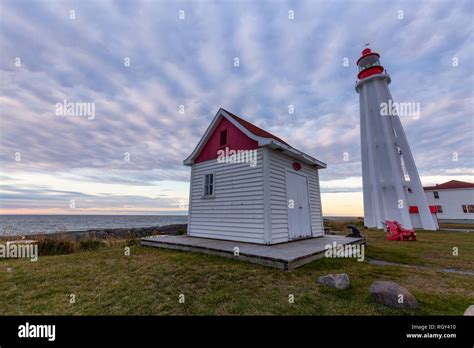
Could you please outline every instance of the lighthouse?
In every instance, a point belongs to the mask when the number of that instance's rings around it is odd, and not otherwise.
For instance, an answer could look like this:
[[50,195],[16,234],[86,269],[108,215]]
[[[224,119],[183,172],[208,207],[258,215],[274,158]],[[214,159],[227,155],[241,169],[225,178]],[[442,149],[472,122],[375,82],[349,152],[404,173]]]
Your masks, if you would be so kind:
[[436,215],[436,207],[429,207],[409,145],[398,114],[393,107],[394,103],[388,86],[392,80],[380,62],[380,55],[369,48],[365,48],[357,62],[359,73],[355,89],[359,95],[362,167],[364,208],[364,223],[366,227],[382,229],[384,220],[397,220],[406,228],[422,228],[428,230],[438,230],[438,225]]

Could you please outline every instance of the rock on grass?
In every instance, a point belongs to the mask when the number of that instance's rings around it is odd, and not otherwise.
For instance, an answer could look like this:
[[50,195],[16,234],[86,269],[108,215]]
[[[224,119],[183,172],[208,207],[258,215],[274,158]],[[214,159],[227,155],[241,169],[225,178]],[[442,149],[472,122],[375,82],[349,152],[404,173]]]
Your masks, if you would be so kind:
[[466,310],[464,313],[464,316],[474,316],[474,305],[470,305]]
[[331,274],[323,276],[322,276],[317,279],[320,284],[327,285],[340,290],[344,290],[348,288],[350,283],[348,274]]
[[415,297],[405,288],[394,282],[388,281],[375,281],[371,286],[370,290],[372,301],[394,308],[405,309],[416,309],[420,307]]

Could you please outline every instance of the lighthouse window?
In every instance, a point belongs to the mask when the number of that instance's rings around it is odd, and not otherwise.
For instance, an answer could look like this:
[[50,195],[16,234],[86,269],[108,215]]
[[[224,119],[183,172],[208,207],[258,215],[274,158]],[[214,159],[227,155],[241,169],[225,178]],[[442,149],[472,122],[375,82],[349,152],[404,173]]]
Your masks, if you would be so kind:
[[439,194],[436,190],[435,192],[434,190],[433,195],[435,199],[439,199]]
[[437,206],[437,212],[439,213],[443,213],[443,209],[441,205],[437,205],[436,208]]
[[377,56],[375,55],[370,55],[370,56],[363,58],[359,63],[359,71],[360,71],[364,70],[373,66],[380,66],[380,62]]

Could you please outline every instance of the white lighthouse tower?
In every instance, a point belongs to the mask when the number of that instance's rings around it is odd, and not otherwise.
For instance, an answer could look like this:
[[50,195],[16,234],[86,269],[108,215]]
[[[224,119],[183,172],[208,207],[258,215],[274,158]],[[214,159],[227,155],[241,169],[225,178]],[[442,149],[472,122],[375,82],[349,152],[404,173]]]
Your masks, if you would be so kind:
[[[393,101],[388,85],[392,81],[379,61],[380,55],[366,48],[357,62],[359,70],[357,83],[355,89],[359,93],[362,165],[364,208],[364,225],[371,228],[384,228],[383,221],[388,220],[397,220],[406,228],[421,228],[429,230],[437,230],[436,207],[429,207],[410,148],[399,117],[392,109]],[[390,110],[388,115],[380,111],[389,104]]]

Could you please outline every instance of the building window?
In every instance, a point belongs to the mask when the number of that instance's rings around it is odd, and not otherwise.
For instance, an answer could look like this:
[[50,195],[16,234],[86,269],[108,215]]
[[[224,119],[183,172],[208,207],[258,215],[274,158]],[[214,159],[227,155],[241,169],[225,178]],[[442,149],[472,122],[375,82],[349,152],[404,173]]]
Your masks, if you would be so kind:
[[204,197],[212,197],[214,194],[214,174],[210,173],[212,174],[205,174],[204,179]]
[[474,213],[474,205],[467,205],[468,212],[470,213]]
[[222,130],[220,133],[220,146],[224,146],[227,145],[227,130]]
[[434,191],[433,194],[435,199],[439,199],[439,193],[436,191]]
[[441,205],[437,205],[437,212],[439,213],[443,213],[443,209]]
[[464,213],[468,213],[467,205],[462,205],[462,208]]

